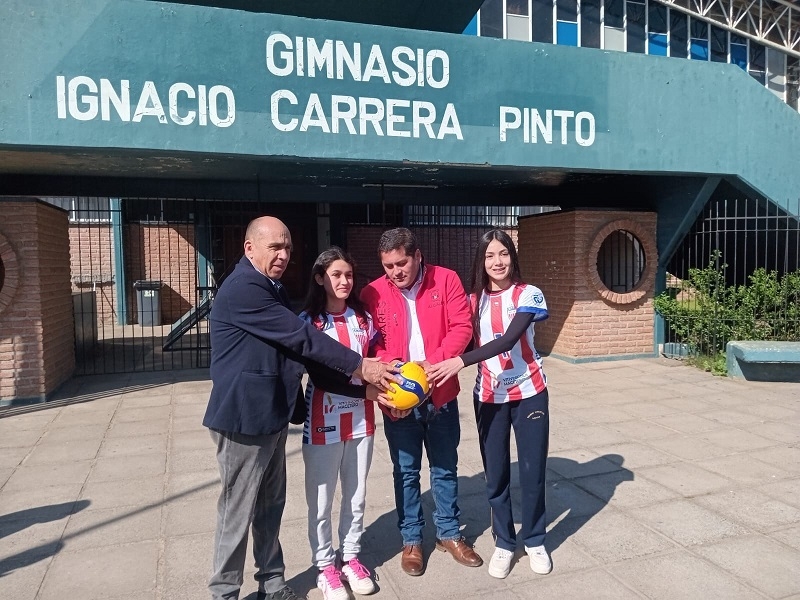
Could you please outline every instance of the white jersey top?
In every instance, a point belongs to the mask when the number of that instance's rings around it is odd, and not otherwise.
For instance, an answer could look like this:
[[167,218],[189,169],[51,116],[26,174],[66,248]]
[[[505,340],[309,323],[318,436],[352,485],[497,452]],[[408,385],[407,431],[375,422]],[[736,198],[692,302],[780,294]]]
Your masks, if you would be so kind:
[[[542,360],[534,346],[534,322],[529,327],[509,352],[503,353],[479,363],[475,388],[474,392],[482,403],[504,403],[534,396],[546,389],[546,378],[542,369]],[[480,333],[478,344],[483,345],[503,335],[517,311],[534,314],[534,321],[542,320],[548,317],[546,302],[540,288],[523,283],[517,283],[502,292],[482,292],[478,308],[480,317]],[[475,306],[474,295],[470,302]]]
[[[313,382],[309,379],[306,389],[305,398],[307,409],[307,417],[304,425],[303,444],[324,445],[373,435],[375,426],[374,405],[372,401],[330,393],[314,386]],[[357,316],[354,310],[349,307],[341,314],[327,314],[325,320],[313,320],[304,312],[299,316],[329,336],[362,356],[366,356],[369,346],[376,334],[371,317],[366,320]],[[359,386],[362,382],[354,377],[350,382]]]

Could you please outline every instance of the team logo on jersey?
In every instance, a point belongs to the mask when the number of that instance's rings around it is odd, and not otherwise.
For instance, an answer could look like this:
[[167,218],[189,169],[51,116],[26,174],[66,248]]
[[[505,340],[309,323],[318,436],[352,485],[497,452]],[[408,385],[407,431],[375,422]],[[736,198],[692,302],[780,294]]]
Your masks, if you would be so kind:
[[324,393],[324,400],[322,406],[324,414],[331,414],[337,411],[337,405],[333,403],[333,399],[329,393]]
[[364,347],[366,346],[368,341],[367,336],[367,331],[364,329],[355,327],[351,330],[359,346]]
[[331,426],[318,427],[314,430],[318,433],[325,433],[332,432],[336,431],[337,427],[333,425]]
[[515,306],[509,306],[507,309],[507,314],[509,319],[513,319],[516,313],[517,309]]
[[533,294],[533,299],[536,304],[542,304],[544,300],[544,298],[542,294]]

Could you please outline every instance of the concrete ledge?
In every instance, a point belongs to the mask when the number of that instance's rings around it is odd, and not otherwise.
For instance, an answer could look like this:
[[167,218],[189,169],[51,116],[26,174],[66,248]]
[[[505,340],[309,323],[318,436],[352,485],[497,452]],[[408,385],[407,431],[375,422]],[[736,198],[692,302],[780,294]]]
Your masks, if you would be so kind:
[[800,342],[776,341],[730,341],[726,347],[726,355],[728,376],[732,378],[739,378],[754,381],[800,382]]

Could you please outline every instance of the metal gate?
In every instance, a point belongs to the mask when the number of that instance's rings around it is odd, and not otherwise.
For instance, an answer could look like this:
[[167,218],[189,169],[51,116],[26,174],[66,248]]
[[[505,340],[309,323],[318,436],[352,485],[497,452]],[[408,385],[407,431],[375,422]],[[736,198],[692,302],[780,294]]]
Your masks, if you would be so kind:
[[667,290],[661,300],[656,299],[656,306],[665,317],[665,355],[679,357],[705,357],[721,361],[727,342],[736,339],[800,340],[800,219],[800,199],[784,211],[771,203],[744,197],[735,197],[729,187],[711,200],[667,265]]

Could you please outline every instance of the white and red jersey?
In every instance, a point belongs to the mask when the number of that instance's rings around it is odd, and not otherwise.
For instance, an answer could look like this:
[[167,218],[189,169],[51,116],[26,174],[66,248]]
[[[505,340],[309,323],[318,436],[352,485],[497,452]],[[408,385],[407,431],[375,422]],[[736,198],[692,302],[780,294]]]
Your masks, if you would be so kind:
[[[534,396],[546,389],[546,378],[542,369],[542,360],[534,346],[534,322],[529,327],[509,352],[505,352],[479,363],[475,392],[481,402],[492,403],[504,403]],[[533,313],[535,321],[546,319],[549,315],[543,294],[539,288],[523,283],[516,283],[506,290],[495,292],[482,292],[478,307],[480,318],[480,332],[478,344],[483,345],[502,336],[517,312]],[[473,308],[476,301],[471,297]]]
[[[307,417],[304,425],[303,444],[324,445],[373,435],[375,427],[374,405],[372,401],[330,393],[318,388],[309,379],[306,389],[305,398],[307,409]],[[326,319],[312,319],[305,313],[301,313],[300,317],[309,322],[330,337],[363,356],[367,355],[368,349],[376,334],[371,318],[364,319],[358,316],[352,308],[348,307],[343,313],[325,315]],[[354,377],[350,382],[359,386],[362,382]]]

